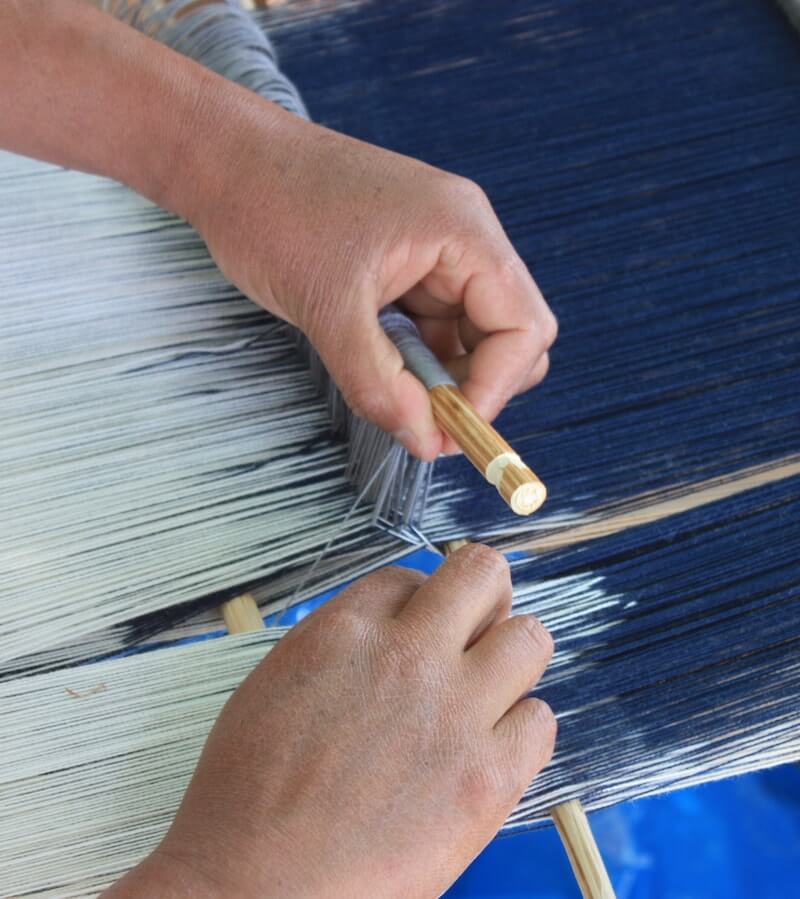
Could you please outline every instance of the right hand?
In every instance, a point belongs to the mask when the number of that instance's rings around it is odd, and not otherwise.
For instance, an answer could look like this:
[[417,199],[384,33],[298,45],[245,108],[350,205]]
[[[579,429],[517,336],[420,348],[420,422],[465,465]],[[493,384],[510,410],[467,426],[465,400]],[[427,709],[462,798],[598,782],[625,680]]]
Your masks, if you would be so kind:
[[472,544],[459,550],[429,578],[402,568],[388,568],[365,577],[292,629],[227,702],[212,732],[172,828],[154,855],[111,890],[114,896],[147,896],[148,884],[158,884],[158,896],[293,897],[435,897],[445,890],[497,831],[527,785],[551,756],[557,724],[545,703],[524,696],[537,683],[552,653],[552,640],[533,616],[510,617],[511,587],[508,566],[499,552]]

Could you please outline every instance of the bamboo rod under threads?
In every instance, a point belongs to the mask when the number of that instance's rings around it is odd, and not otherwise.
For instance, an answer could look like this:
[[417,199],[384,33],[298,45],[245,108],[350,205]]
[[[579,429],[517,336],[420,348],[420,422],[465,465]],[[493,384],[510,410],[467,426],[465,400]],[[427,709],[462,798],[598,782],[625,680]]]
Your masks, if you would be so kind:
[[436,421],[459,446],[467,457],[489,483],[496,487],[501,496],[516,514],[524,516],[530,515],[540,507],[546,498],[546,489],[539,479],[512,448],[480,414],[457,388],[447,383],[431,388],[429,393]]
[[238,634],[257,631],[266,629],[264,622],[254,597],[248,592],[221,604],[220,609],[227,629],[230,634]]
[[[602,858],[583,807],[579,800],[570,800],[553,808],[550,813],[565,849],[577,882],[585,899],[615,899],[615,894]],[[444,542],[444,552],[447,557],[470,542],[463,539]]]
[[551,815],[560,836],[584,899],[615,899],[615,893],[594,837],[586,814],[579,800],[571,800],[553,808]]
[[445,557],[450,555],[460,548],[467,545],[469,541],[465,539],[454,539],[456,540],[446,541],[443,545]]
[[679,484],[672,488],[646,493],[620,503],[617,507],[590,509],[584,513],[585,523],[565,526],[533,536],[528,534],[514,540],[506,549],[522,550],[539,554],[602,538],[678,515],[778,481],[800,475],[800,454],[793,454],[784,458],[748,467],[739,471],[690,484]]

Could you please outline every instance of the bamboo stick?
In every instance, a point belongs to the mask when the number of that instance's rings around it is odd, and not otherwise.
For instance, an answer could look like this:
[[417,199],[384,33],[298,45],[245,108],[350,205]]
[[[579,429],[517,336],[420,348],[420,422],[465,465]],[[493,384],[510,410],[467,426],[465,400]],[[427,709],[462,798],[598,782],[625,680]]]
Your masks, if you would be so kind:
[[511,550],[523,550],[541,553],[560,549],[580,543],[609,536],[636,527],[648,524],[788,478],[800,475],[800,455],[793,454],[780,460],[748,467],[739,471],[689,484],[680,484],[673,487],[643,494],[618,504],[590,509],[584,514],[586,520],[583,524],[563,526],[534,536],[519,536],[503,548]]
[[237,634],[265,629],[265,624],[254,598],[250,593],[245,593],[222,604],[220,608],[227,630],[231,634]]
[[479,413],[457,388],[451,385],[440,385],[431,389],[429,393],[435,419],[442,428],[459,446],[467,457],[489,483],[496,487],[501,496],[516,514],[526,516],[531,514],[542,505],[546,497],[546,489],[539,479],[513,449]]
[[455,539],[444,543],[443,547],[445,557],[450,555],[460,548],[467,545],[469,541],[465,539]]
[[[615,894],[587,817],[579,800],[571,800],[553,808],[550,813],[566,851],[577,882],[585,899],[615,899]],[[447,557],[470,541],[457,539],[444,543],[444,552]]]
[[573,800],[564,803],[552,809],[551,814],[568,856],[572,868],[584,899],[615,899],[615,893],[594,837],[587,817],[580,801]]

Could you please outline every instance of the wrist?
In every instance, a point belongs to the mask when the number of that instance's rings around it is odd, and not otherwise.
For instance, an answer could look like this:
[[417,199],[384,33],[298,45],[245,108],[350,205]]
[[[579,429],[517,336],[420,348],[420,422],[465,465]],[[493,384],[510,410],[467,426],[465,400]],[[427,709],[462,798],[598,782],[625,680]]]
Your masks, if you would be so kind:
[[[309,831],[290,826],[284,834],[262,819],[248,821],[247,811],[238,806],[234,819],[218,813],[214,806],[203,802],[196,807],[203,810],[203,817],[196,815],[191,788],[184,800],[189,809],[181,808],[169,832],[155,850],[111,890],[102,899],[150,899],[153,895],[163,899],[184,899],[190,895],[207,899],[281,899],[286,896],[323,898],[341,893],[326,889],[331,873],[329,869],[322,869],[317,860],[308,858],[301,842],[296,841],[298,832],[308,835]],[[183,816],[185,812],[191,816],[188,821]]]
[[101,899],[148,899],[153,896],[157,896],[161,899],[184,899],[189,896],[203,897],[203,899],[230,899],[239,894],[233,893],[222,883],[206,874],[200,866],[196,866],[179,856],[174,856],[159,847],[101,895]]
[[168,151],[162,158],[159,169],[145,193],[155,202],[186,219],[202,232],[204,220],[225,208],[234,215],[243,184],[253,183],[253,175],[266,200],[274,195],[281,168],[279,156],[282,139],[296,127],[306,125],[303,120],[262,97],[191,62],[186,84],[180,85],[180,95],[171,110],[165,105],[165,128],[169,129]]

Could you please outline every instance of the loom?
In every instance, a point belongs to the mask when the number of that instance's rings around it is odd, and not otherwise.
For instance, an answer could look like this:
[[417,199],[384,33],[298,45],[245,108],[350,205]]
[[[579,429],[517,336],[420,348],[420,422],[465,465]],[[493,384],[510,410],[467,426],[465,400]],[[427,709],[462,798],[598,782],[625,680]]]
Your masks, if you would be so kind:
[[[91,896],[142,858],[165,830],[221,702],[280,635],[280,629],[182,644],[174,638],[217,631],[216,605],[248,588],[265,605],[296,599],[401,555],[407,540],[492,539],[514,555],[515,609],[537,613],[555,634],[558,650],[540,691],[560,716],[558,752],[507,821],[507,831],[538,825],[557,804],[579,798],[587,809],[798,758],[800,585],[797,579],[800,361],[794,216],[800,199],[800,41],[776,4],[712,0],[647,9],[622,1],[610,12],[588,2],[499,4],[490,18],[475,0],[425,7],[403,0],[389,8],[368,1],[325,7],[299,2],[258,15],[317,120],[479,180],[561,319],[549,381],[509,405],[497,428],[548,484],[550,499],[533,521],[516,518],[462,458],[438,461],[432,474],[400,457],[395,462],[396,497],[425,486],[424,505],[381,524],[348,481],[348,447],[330,433],[329,412],[283,328],[239,298],[216,271],[191,229],[115,184],[4,155],[0,161],[0,332],[2,440],[0,566],[3,576],[0,766],[0,892],[5,895]],[[305,571],[333,539],[310,581]],[[300,99],[281,81],[287,106]],[[157,642],[157,651],[120,655]]]

